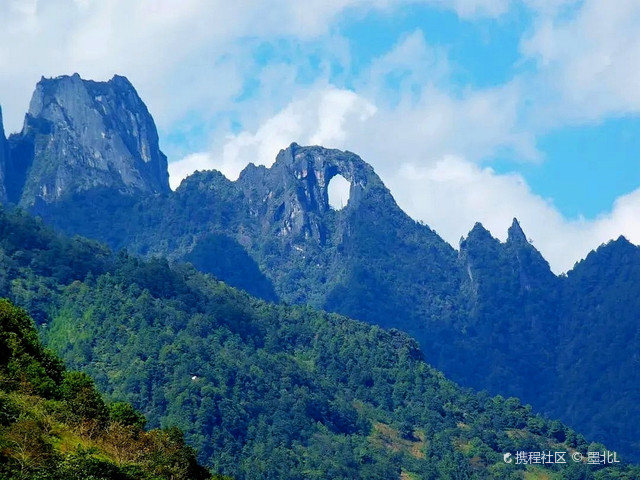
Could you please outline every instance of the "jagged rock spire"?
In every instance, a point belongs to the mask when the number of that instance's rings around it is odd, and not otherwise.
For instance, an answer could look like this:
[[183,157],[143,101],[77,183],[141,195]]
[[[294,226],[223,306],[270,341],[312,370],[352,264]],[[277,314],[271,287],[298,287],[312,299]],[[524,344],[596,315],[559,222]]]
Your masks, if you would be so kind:
[[517,219],[518,218],[514,218],[512,224],[508,230],[508,234],[507,243],[517,243],[521,244],[525,243],[529,243],[524,232],[521,227]]
[[467,240],[472,239],[489,238],[493,238],[490,232],[484,226],[481,222],[476,222],[473,227],[470,231],[467,237]]
[[338,174],[350,182],[350,201],[346,214],[355,210],[366,196],[376,194],[376,199],[394,211],[400,211],[391,195],[371,166],[354,153],[315,146],[301,146],[293,142],[289,147],[280,151],[275,162],[270,168],[260,167],[251,164],[242,171],[237,182],[238,187],[244,192],[254,216],[264,219],[266,226],[278,225],[277,235],[294,237],[315,238],[323,243],[327,233],[327,226],[323,215],[331,210],[328,199],[328,186],[331,179]]

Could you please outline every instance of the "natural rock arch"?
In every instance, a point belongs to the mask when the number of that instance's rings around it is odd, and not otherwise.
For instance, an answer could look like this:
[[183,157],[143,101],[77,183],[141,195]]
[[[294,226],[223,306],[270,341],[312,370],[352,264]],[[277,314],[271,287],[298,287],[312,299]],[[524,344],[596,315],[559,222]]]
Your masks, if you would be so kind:
[[338,173],[329,179],[327,188],[328,202],[329,206],[335,210],[342,210],[348,203],[350,195],[351,183],[343,176]]

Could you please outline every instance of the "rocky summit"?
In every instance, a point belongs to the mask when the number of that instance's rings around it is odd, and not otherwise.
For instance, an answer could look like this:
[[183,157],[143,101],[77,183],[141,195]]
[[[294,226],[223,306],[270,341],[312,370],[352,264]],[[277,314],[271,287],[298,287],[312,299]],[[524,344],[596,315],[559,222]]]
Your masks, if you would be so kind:
[[35,89],[21,133],[10,136],[11,166],[7,171],[8,200],[27,207],[39,201],[50,203],[70,194],[98,187],[105,187],[124,194],[142,193],[148,194],[169,192],[166,156],[160,150],[156,126],[146,107],[129,81],[124,77],[117,75],[107,82],[86,81],[76,74],[48,79],[42,78]]
[[260,167],[250,164],[241,174],[236,185],[243,193],[252,215],[262,219],[263,230],[268,231],[275,225],[277,230],[276,234],[301,240],[313,238],[322,244],[326,243],[327,227],[324,216],[331,210],[328,198],[328,186],[333,177],[341,174],[350,184],[350,202],[352,208],[356,208],[369,189],[377,187],[385,190],[388,196],[387,200],[392,200],[390,195],[371,166],[353,153],[319,147],[302,147],[293,142],[287,149],[281,150],[271,168]]

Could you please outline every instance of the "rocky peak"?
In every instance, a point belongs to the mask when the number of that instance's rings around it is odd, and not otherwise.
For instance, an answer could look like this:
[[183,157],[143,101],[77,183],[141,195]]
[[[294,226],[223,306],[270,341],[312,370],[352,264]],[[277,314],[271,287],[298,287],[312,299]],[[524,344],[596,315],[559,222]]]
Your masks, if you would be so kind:
[[513,295],[518,295],[517,291],[528,291],[540,284],[547,284],[555,281],[556,277],[551,271],[548,263],[536,249],[529,242],[517,219],[514,218],[511,226],[508,230],[507,242],[502,243],[479,223],[476,224],[467,237],[461,241],[459,257],[470,279],[499,277],[505,284],[502,290],[507,291],[511,290]]
[[466,238],[461,239],[460,243],[460,247],[461,251],[467,250],[471,247],[479,243],[484,243],[488,242],[493,243],[497,243],[497,239],[494,238],[488,230],[484,227],[482,223],[476,222]]
[[280,151],[275,162],[270,168],[260,167],[251,164],[241,173],[237,183],[249,200],[252,215],[264,218],[266,224],[278,223],[278,234],[309,237],[317,237],[322,243],[325,233],[324,216],[332,211],[328,198],[328,187],[331,179],[337,175],[342,175],[350,184],[350,192],[349,201],[344,211],[348,212],[358,208],[359,204],[374,190],[381,192],[382,198],[395,204],[391,195],[370,166],[358,156],[350,152],[314,146],[303,147],[293,142],[288,148]]
[[540,252],[529,242],[517,219],[515,217],[511,226],[508,230],[508,236],[506,246],[507,250],[517,263],[518,267],[523,278],[530,278],[534,277],[548,281],[552,278],[556,279],[552,272],[549,265]]
[[628,271],[637,270],[636,266],[640,264],[640,248],[632,243],[623,236],[619,236],[616,240],[612,240],[598,247],[595,251],[591,251],[584,259],[577,263],[572,270],[567,273],[569,277],[578,278],[585,275],[597,278],[606,279],[605,283],[616,278],[630,278]]
[[512,224],[508,230],[508,234],[507,243],[518,244],[529,244],[525,234],[516,218],[514,218]]
[[310,208],[321,212],[329,209],[328,196],[328,187],[332,178],[337,175],[342,175],[351,185],[350,197],[357,203],[369,184],[381,186],[382,182],[375,173],[372,167],[354,153],[316,146],[303,147],[293,142],[288,148],[280,151],[273,166],[269,169],[264,171],[273,180],[279,180],[286,184],[295,184],[302,196],[299,200],[307,204]]
[[477,286],[477,278],[485,275],[485,271],[492,264],[498,260],[500,256],[501,244],[480,222],[476,222],[466,238],[461,238],[458,259],[460,263],[476,292]]
[[16,180],[23,185],[17,199],[23,205],[31,205],[38,199],[48,202],[55,201],[67,194],[106,186],[127,194],[148,194],[169,192],[167,160],[159,148],[158,134],[153,119],[132,85],[125,77],[117,76],[106,82],[97,82],[81,79],[78,74],[49,79],[42,78],[36,86],[22,132],[10,138],[14,160],[14,168],[24,176]]

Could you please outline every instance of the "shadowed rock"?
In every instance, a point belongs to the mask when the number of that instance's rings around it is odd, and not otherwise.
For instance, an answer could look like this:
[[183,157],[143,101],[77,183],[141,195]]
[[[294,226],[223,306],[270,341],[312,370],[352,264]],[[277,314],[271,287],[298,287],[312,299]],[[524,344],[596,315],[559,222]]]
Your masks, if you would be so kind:
[[0,107],[0,203],[4,203],[7,199],[6,190],[6,171],[8,160],[8,144],[5,135],[3,126],[2,111]]

